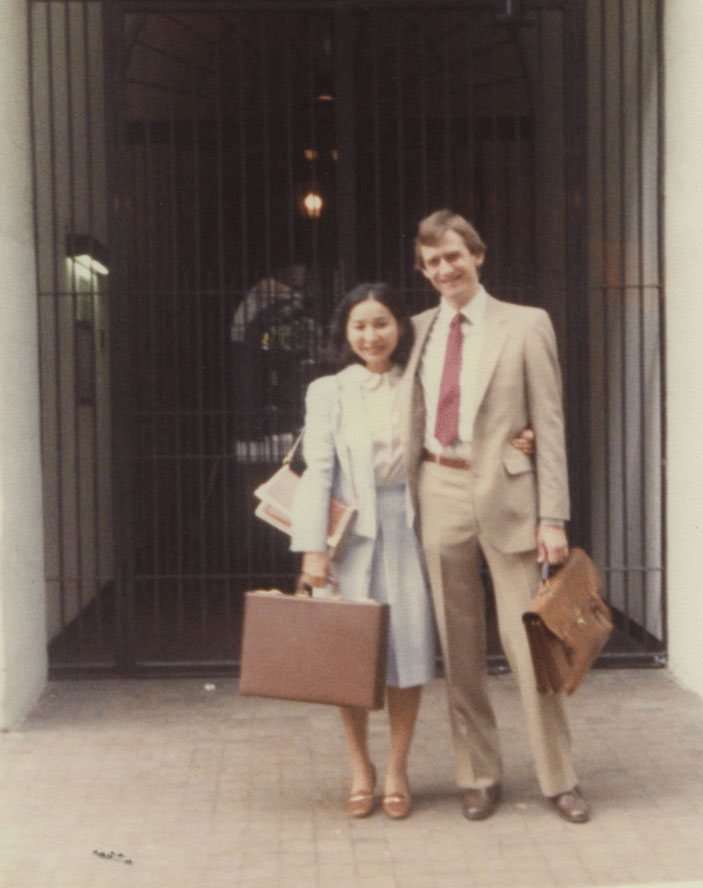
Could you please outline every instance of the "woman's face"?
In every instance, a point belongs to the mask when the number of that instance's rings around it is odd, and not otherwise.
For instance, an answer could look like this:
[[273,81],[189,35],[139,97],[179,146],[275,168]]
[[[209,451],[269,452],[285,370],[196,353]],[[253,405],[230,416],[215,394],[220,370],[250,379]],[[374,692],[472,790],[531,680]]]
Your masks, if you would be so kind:
[[391,357],[398,343],[400,332],[400,325],[389,309],[378,301],[368,298],[354,306],[348,316],[346,328],[346,338],[349,346],[371,372],[385,372],[391,368],[393,364]]

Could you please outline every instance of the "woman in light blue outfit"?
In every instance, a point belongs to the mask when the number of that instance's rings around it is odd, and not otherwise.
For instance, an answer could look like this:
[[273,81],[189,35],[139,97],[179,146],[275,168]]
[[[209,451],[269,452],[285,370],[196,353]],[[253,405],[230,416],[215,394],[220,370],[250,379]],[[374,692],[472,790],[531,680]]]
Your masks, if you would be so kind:
[[[411,801],[406,770],[423,685],[433,677],[435,665],[434,634],[430,600],[421,549],[413,527],[414,519],[406,484],[397,408],[403,366],[412,345],[412,325],[395,292],[387,284],[373,283],[356,286],[339,304],[332,326],[332,345],[346,365],[339,373],[316,380],[308,388],[303,446],[306,468],[296,493],[291,549],[303,553],[301,573],[313,587],[326,586],[330,573],[336,577],[343,598],[370,598],[390,604],[389,650],[387,668],[387,701],[390,725],[390,749],[383,786],[383,810],[391,819],[401,819],[410,813]],[[341,709],[350,760],[351,786],[346,810],[353,817],[365,817],[375,810],[375,769],[369,757],[367,733],[368,712],[364,709]],[[326,550],[326,533],[330,495],[357,506],[357,512],[340,550],[330,564]]]

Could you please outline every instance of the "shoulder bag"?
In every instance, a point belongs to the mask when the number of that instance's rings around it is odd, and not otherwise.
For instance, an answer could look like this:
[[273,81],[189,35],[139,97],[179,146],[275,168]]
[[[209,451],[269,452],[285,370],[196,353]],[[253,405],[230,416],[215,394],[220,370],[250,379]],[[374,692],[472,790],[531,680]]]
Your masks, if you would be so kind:
[[[292,509],[295,492],[301,477],[290,467],[291,462],[303,436],[302,431],[284,458],[282,464],[273,476],[255,489],[254,494],[260,501],[255,510],[254,515],[286,534],[291,535]],[[355,507],[347,504],[335,498],[330,498],[328,518],[328,528],[327,545],[330,556],[334,555],[342,540],[356,511]]]

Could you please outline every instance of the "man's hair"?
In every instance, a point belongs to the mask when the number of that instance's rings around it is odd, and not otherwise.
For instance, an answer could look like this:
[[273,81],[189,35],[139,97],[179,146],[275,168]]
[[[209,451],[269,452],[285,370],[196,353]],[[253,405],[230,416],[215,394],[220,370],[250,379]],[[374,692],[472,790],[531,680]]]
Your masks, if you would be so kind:
[[435,246],[446,230],[454,231],[461,237],[470,253],[480,256],[486,252],[486,245],[472,224],[460,215],[449,209],[442,209],[434,212],[420,221],[414,244],[415,267],[420,270],[424,269],[421,247]]

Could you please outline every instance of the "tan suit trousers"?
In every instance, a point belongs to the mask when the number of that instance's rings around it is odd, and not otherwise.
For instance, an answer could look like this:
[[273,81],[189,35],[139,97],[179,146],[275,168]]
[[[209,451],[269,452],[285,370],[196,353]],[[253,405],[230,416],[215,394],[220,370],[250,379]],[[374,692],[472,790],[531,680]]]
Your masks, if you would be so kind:
[[486,646],[485,595],[480,575],[481,553],[485,556],[493,582],[501,643],[519,686],[529,742],[542,794],[550,797],[573,788],[577,782],[572,763],[569,732],[561,697],[538,693],[522,616],[539,584],[540,574],[535,552],[503,553],[482,540],[473,509],[473,479],[470,471],[423,462],[418,479],[421,536],[428,567],[447,683],[457,782],[462,789],[484,787],[500,782],[503,770],[495,716],[489,697],[485,661]]

